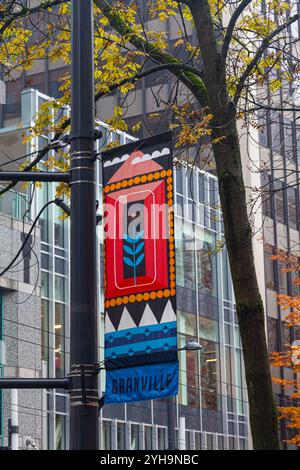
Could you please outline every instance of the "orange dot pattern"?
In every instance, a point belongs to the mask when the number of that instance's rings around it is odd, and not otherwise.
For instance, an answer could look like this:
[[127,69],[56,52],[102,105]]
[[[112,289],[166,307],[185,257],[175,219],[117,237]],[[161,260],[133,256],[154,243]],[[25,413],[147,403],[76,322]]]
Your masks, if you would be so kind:
[[156,181],[167,177],[167,182],[168,186],[167,187],[170,194],[172,195],[172,184],[173,180],[172,175],[172,170],[163,170],[151,173],[121,181],[116,183],[112,183],[104,187],[104,193],[107,194],[114,191],[121,189],[119,188],[124,188],[137,185],[141,183]]
[[[121,181],[117,183],[113,183],[104,187],[104,193],[107,194],[116,190],[148,182],[156,181],[160,179],[166,178],[167,186],[167,203],[169,207],[168,219],[169,227],[169,288],[167,289],[142,293],[134,294],[127,296],[119,297],[115,299],[110,299],[105,301],[105,308],[113,307],[117,305],[125,305],[129,303],[159,299],[163,298],[167,298],[176,294],[175,271],[175,252],[174,229],[174,216],[172,207],[173,205],[173,184],[172,169],[155,172]],[[104,272],[104,286],[106,289],[106,275]]]

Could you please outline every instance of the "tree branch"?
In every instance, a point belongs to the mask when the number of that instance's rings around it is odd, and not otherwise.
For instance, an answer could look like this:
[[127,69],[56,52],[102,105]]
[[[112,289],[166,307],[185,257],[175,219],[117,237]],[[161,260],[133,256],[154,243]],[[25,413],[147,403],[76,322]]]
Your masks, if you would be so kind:
[[[110,86],[108,91],[103,92],[99,92],[95,94],[95,103],[104,96],[116,90],[121,86],[134,81],[139,80],[151,74],[156,73],[163,70],[178,69],[189,71],[192,73],[198,73],[194,68],[184,64],[180,63],[181,64],[161,64],[157,66],[147,70],[141,72],[132,77],[123,80]],[[60,138],[63,133],[58,131],[49,143],[49,144],[39,151],[37,155],[32,162],[25,167],[22,171],[29,171],[33,169],[49,151],[53,149],[52,147],[52,143]],[[13,181],[0,191],[0,196],[7,192],[9,190],[13,188],[17,183]],[[70,119],[67,119],[62,126],[62,131],[70,124]]]
[[[35,7],[30,8],[26,7],[23,7],[22,9],[11,14],[11,16],[4,24],[0,29],[0,34],[1,36],[8,27],[9,27],[12,22],[19,18],[25,17],[29,15],[37,12],[43,10],[47,10],[47,9],[60,4],[65,3],[69,0],[52,0],[54,1],[49,1],[46,3],[42,3],[39,5]],[[4,19],[2,18],[4,17],[0,18],[0,19]]]
[[107,0],[94,0],[95,3],[109,21],[111,26],[122,36],[126,38],[135,48],[148,54],[149,54],[150,58],[160,64],[170,65],[170,71],[190,90],[201,106],[205,107],[208,103],[206,89],[199,75],[191,71],[186,71],[184,72],[173,67],[173,63],[179,65],[183,63],[178,59],[168,54],[163,52],[152,43],[141,36],[133,32],[132,28],[120,17],[117,10],[114,10]]
[[[62,134],[62,132],[57,132],[53,138],[48,144],[48,145],[38,152],[37,156],[23,169],[20,171],[29,171],[33,169],[49,151],[53,149],[52,145],[54,141],[58,140],[59,138]],[[5,193],[11,189],[16,186],[17,182],[16,181],[12,181],[0,191],[0,196],[1,196]],[[66,129],[67,127],[70,123],[70,119],[69,119],[64,122],[62,126],[62,130]]]
[[95,94],[95,101],[97,101],[104,96],[114,91],[120,87],[128,83],[132,83],[145,77],[163,70],[167,70],[171,72],[172,70],[176,70],[180,71],[180,70],[192,73],[198,75],[200,78],[201,74],[197,70],[190,66],[182,63],[178,64],[162,64],[155,66],[150,69],[145,70],[132,76],[133,77],[126,78],[121,81],[110,86],[106,92],[99,92]]
[[223,43],[221,55],[223,61],[225,62],[226,60],[227,55],[230,43],[232,38],[232,34],[238,19],[245,9],[252,1],[253,0],[243,0],[234,12],[228,24],[228,25]]
[[249,63],[241,77],[238,83],[234,97],[232,101],[235,106],[236,106],[240,98],[243,87],[247,79],[255,67],[258,63],[266,49],[270,46],[272,40],[281,32],[290,25],[296,21],[300,18],[300,14],[296,14],[291,17],[283,24],[274,30],[270,35],[263,39],[261,45],[258,49],[251,62]]

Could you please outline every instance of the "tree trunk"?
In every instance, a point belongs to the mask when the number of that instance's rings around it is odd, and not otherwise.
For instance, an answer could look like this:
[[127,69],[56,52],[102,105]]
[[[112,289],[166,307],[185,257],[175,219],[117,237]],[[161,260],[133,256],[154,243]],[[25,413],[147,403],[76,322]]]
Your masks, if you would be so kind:
[[215,133],[224,138],[213,146],[218,175],[220,196],[224,222],[226,244],[228,252],[235,295],[238,319],[242,344],[249,401],[250,420],[254,449],[269,450],[279,449],[277,414],[273,396],[269,359],[267,347],[264,320],[264,309],[258,286],[254,262],[252,243],[252,231],[248,220],[246,196],[242,173],[242,168],[239,141],[235,118],[225,128],[218,123]]
[[252,243],[252,231],[248,219],[245,187],[243,179],[239,139],[236,120],[236,112],[229,98],[226,80],[226,65],[222,59],[217,42],[208,0],[189,0],[188,4],[192,13],[197,34],[203,62],[203,78],[207,91],[210,112],[213,116],[212,124],[213,134],[213,150],[218,174],[220,197],[223,214],[225,233],[225,239],[228,252],[234,289],[245,366],[245,370],[248,392],[250,420],[254,449],[271,450],[279,449],[278,425],[276,409],[273,395],[269,359],[267,347],[264,318],[264,309],[258,286],[254,261]]

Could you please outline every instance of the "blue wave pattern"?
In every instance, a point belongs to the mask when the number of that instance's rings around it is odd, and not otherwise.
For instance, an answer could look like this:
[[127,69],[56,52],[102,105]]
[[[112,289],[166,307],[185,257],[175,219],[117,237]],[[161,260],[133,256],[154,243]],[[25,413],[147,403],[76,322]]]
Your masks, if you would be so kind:
[[169,351],[177,349],[176,322],[168,322],[164,323],[142,327],[132,328],[111,333],[105,334],[105,355],[106,359],[113,359],[147,353],[149,354],[159,352]]

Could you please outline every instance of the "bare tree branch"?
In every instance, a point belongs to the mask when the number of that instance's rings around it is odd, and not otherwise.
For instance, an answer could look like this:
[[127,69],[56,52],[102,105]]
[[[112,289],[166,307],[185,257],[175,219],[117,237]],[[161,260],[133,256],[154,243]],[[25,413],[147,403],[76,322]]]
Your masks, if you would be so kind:
[[[174,64],[181,64],[182,62],[178,59],[164,52],[163,52],[152,43],[141,36],[133,32],[131,28],[120,16],[117,10],[113,9],[107,0],[94,0],[94,2],[108,19],[112,27],[120,34],[128,40],[135,48],[148,54],[156,63],[169,65]],[[207,98],[206,89],[199,75],[189,71],[184,72],[180,69],[179,71],[171,67],[170,70],[176,77],[180,77],[183,84],[188,88],[203,107],[207,106]]]
[[235,106],[236,106],[239,100],[245,83],[247,79],[261,58],[262,58],[263,54],[270,45],[272,40],[281,32],[289,26],[300,18],[300,14],[296,14],[291,17],[284,23],[274,30],[271,34],[264,38],[260,46],[257,50],[251,62],[247,66],[238,83],[234,97],[232,101]]
[[[21,10],[10,13],[10,17],[8,19],[0,29],[0,34],[1,36],[4,32],[16,19],[24,17],[42,10],[43,11],[63,3],[65,3],[69,0],[53,0],[51,1],[42,3],[39,5],[35,7],[29,8],[24,6]],[[5,12],[3,12],[4,14],[5,16]]]
[[253,0],[243,0],[234,12],[229,22],[225,36],[223,43],[221,55],[223,61],[225,62],[232,37],[232,34],[235,27],[237,21],[240,16],[246,8],[252,1]]

